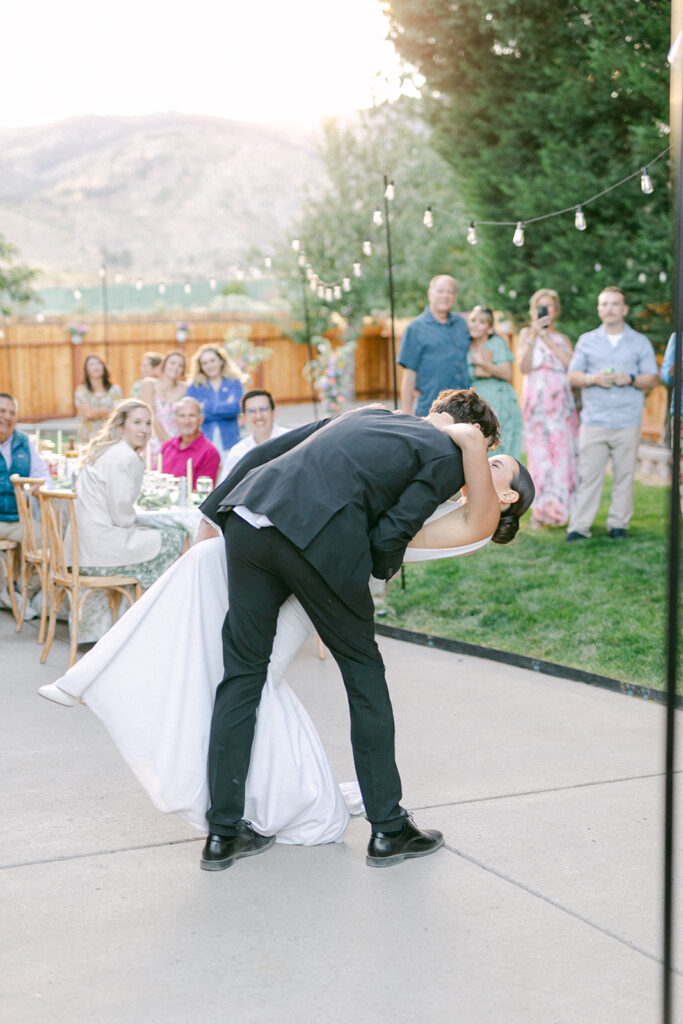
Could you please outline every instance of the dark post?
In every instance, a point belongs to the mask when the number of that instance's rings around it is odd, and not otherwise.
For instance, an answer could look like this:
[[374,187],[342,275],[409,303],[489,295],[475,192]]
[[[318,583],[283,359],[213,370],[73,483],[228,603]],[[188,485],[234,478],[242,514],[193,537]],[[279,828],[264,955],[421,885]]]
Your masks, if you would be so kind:
[[680,530],[680,484],[681,364],[683,352],[683,184],[681,172],[683,164],[683,105],[682,101],[683,77],[683,44],[681,38],[683,27],[683,0],[672,0],[672,38],[674,49],[671,55],[670,116],[674,170],[673,180],[675,201],[674,268],[674,318],[675,340],[672,441],[673,460],[670,511],[667,637],[667,694],[665,772],[664,896],[663,945],[663,1024],[672,1024],[673,894],[673,876],[675,713],[677,673]]
[[[298,268],[302,294],[302,301],[304,318],[306,341],[310,362],[314,357],[312,345],[310,314],[308,302],[307,289],[308,284],[304,267],[300,263]],[[311,388],[314,420],[318,420],[317,404],[315,388],[313,381],[311,379]]]
[[389,204],[387,196],[388,177],[384,174],[384,203],[387,250],[387,258],[388,280],[391,328],[391,350],[393,381],[393,392],[394,408],[398,409],[397,382],[395,333],[395,316],[392,261]]
[[105,356],[105,362],[109,363],[108,334],[108,304],[107,281],[107,271],[106,264],[103,260],[100,270],[102,297],[103,333]]

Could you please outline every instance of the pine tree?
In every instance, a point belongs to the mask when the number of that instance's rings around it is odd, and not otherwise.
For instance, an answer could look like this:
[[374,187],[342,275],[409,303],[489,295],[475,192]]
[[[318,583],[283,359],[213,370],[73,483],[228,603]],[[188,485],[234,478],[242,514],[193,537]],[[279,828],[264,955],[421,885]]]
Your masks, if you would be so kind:
[[[471,0],[461,3],[433,0],[393,0],[388,4],[393,40],[401,55],[425,81],[422,93],[426,117],[433,129],[434,145],[453,168],[460,200],[475,221],[525,221],[525,246],[512,246],[513,227],[477,226],[479,244],[470,251],[489,301],[524,319],[529,296],[540,287],[556,288],[563,300],[563,324],[573,336],[596,323],[596,298],[601,287],[611,282],[625,288],[633,319],[661,346],[666,337],[670,312],[671,232],[666,157],[649,168],[655,188],[653,195],[642,195],[639,176],[583,208],[588,229],[576,231],[573,207],[647,164],[668,142],[668,6],[655,0],[598,0],[590,5],[559,0]],[[568,207],[564,215],[530,224],[535,217]]]

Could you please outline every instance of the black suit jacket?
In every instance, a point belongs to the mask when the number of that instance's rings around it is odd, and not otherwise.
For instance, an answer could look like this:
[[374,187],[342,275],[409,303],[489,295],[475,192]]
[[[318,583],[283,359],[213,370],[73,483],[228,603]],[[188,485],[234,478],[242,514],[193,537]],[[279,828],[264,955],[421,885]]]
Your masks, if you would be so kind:
[[347,605],[355,608],[367,604],[369,576],[388,579],[400,569],[406,546],[437,506],[461,488],[464,482],[461,453],[449,438],[426,420],[369,407],[293,430],[251,450],[201,506],[202,512],[222,527],[230,509],[242,504],[255,513],[264,513],[281,533],[292,541]]

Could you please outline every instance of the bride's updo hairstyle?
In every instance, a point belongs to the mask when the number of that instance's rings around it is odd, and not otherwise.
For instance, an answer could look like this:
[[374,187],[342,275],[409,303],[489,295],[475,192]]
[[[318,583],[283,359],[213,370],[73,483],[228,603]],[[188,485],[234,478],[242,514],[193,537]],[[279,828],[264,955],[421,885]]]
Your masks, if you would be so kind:
[[483,434],[489,441],[489,448],[494,446],[500,442],[500,429],[499,422],[491,406],[472,389],[447,389],[441,391],[430,407],[430,412],[445,412],[452,416],[455,423],[475,423],[479,425]]
[[512,541],[518,532],[520,519],[530,507],[535,496],[535,487],[531,475],[525,466],[516,459],[517,471],[510,480],[509,487],[520,495],[518,500],[501,513],[499,523],[492,537],[492,542],[499,544],[506,544]]

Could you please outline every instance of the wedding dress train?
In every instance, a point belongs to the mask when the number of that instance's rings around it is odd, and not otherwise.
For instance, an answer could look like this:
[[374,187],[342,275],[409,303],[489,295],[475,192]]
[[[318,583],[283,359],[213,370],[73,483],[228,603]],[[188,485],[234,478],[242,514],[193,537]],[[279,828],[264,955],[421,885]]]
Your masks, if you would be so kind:
[[[223,674],[221,628],[228,605],[227,575],[223,537],[201,542],[185,554],[133,605],[104,637],[55,684],[83,702],[101,719],[119,750],[156,807],[163,812],[177,812],[199,830],[209,831],[205,815],[209,802],[207,756],[215,689]],[[304,707],[284,680],[284,671],[314,627],[298,601],[291,596],[280,609],[278,628],[259,709],[246,788],[245,817],[261,835],[277,835],[277,842],[307,845],[342,841],[350,813],[316,730]],[[356,783],[344,787],[354,814],[363,809]]]
[[[223,675],[221,627],[228,607],[227,572],[223,537],[199,542],[168,569],[118,621],[101,640],[54,685],[84,702],[102,721],[122,755],[157,809],[179,814],[204,833],[210,830],[205,815],[209,805],[207,758],[215,690]],[[363,805],[357,781],[339,786],[310,717],[283,677],[288,666],[314,627],[297,599],[291,596],[280,609],[276,636],[258,712],[246,789],[244,818],[262,835],[275,835],[280,843],[308,845],[342,841],[351,814],[362,813]],[[464,555],[482,548],[489,539],[462,547],[436,550],[408,548],[404,561],[412,562]],[[445,502],[427,521],[432,521],[454,510],[454,502]]]

